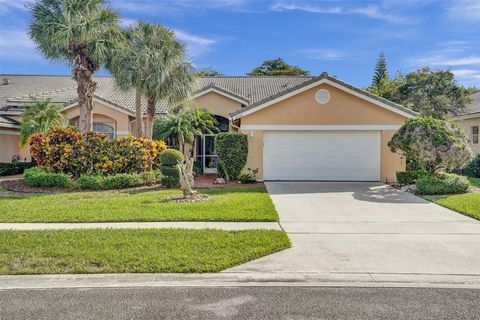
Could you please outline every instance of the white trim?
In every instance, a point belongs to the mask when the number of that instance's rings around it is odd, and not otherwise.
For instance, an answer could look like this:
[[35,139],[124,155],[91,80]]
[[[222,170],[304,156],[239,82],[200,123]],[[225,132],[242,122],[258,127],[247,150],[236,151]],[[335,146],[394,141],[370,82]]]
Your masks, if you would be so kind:
[[17,129],[21,127],[18,125],[4,123],[0,123],[0,127],[10,128],[14,128]]
[[475,112],[475,113],[460,115],[456,116],[452,118],[455,121],[460,121],[475,118],[480,118],[480,112]]
[[241,99],[239,98],[224,92],[219,90],[215,88],[209,88],[194,95],[193,98],[196,98],[204,95],[208,93],[213,92],[226,97],[233,100],[243,104],[248,103],[249,103],[249,101],[245,99]]
[[[128,111],[124,109],[114,105],[107,102],[94,97],[93,100],[95,102],[99,103],[123,113],[132,116],[134,116],[134,112],[132,111]],[[64,111],[72,108],[78,105],[78,101],[75,102],[65,106],[64,109]]]
[[119,135],[130,135],[130,131],[116,131],[116,134]]
[[402,125],[241,125],[240,129],[243,131],[251,130],[254,131],[355,131],[388,130],[398,130]]
[[0,130],[0,134],[11,135],[20,135],[20,132],[16,131]]
[[339,89],[384,108],[408,118],[413,118],[414,115],[384,103],[353,90],[352,90],[345,86],[332,81],[328,79],[323,78],[311,84],[302,87],[296,90],[289,93],[268,101],[253,108],[240,113],[233,116],[234,120],[250,114],[255,112],[293,96],[310,89],[321,84],[325,83]]

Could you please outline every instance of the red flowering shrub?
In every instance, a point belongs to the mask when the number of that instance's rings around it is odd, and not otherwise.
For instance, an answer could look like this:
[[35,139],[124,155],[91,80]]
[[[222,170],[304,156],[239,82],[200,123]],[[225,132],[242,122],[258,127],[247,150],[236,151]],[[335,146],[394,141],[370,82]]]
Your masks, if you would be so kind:
[[74,176],[98,174],[111,175],[121,173],[137,173],[160,168],[160,155],[166,148],[166,144],[162,141],[154,141],[143,138],[137,138],[130,136],[119,139],[111,140],[107,139],[106,135],[97,133],[81,133],[73,127],[67,128],[56,128],[44,133],[38,133],[33,135],[30,140],[30,148],[32,156],[39,166],[51,169],[56,172],[63,172]]

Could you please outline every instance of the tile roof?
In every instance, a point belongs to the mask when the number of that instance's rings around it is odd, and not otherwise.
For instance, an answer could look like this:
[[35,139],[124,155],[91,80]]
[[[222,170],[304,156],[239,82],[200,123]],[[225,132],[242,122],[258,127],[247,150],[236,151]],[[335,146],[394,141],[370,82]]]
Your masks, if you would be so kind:
[[325,79],[338,84],[341,86],[356,92],[366,97],[370,98],[413,116],[419,115],[415,111],[371,93],[365,90],[358,88],[339,79],[335,77],[330,76],[325,72],[317,77],[312,77],[308,80],[298,84],[298,85],[289,87],[284,90],[266,98],[250,104],[244,108],[235,111],[229,114],[232,116],[239,116],[244,112],[248,110],[253,109],[269,101],[282,96],[289,93],[300,89],[323,79]]
[[[36,99],[49,98],[54,102],[67,105],[77,101],[76,85],[70,76],[28,75],[0,74],[0,111],[22,111],[22,105],[29,103]],[[197,79],[196,92],[201,92],[213,87],[244,101],[246,106],[263,100],[295,87],[312,79],[312,77],[278,76],[272,77],[224,76],[216,77],[201,77]],[[113,77],[107,76],[98,76],[94,78],[97,83],[96,97],[107,102],[134,112],[135,100],[134,90],[123,92],[116,87]],[[166,103],[159,102],[157,106],[157,112],[162,113],[166,112],[170,106]],[[145,112],[146,106],[146,99],[142,99],[142,105]],[[9,79],[9,84],[3,84],[5,79]]]

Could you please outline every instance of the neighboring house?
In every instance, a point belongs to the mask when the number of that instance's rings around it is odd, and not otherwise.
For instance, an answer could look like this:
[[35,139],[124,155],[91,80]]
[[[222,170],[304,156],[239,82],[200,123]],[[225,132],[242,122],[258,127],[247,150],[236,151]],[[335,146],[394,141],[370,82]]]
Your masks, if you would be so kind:
[[[323,73],[320,77],[203,77],[198,79],[194,100],[198,106],[209,110],[216,116],[221,131],[238,131],[247,134],[249,142],[247,167],[260,169],[256,178],[260,180],[327,180],[350,181],[395,181],[395,172],[405,170],[405,160],[388,149],[387,142],[407,118],[414,117],[416,113],[399,105],[364,91]],[[72,124],[76,123],[79,113],[74,82],[69,77],[59,76],[0,75],[4,83],[0,88],[0,161],[10,161],[13,155],[27,156],[29,152],[18,150],[18,127],[25,104],[39,98],[51,98],[53,102],[62,103],[65,107],[65,114]],[[113,77],[95,77],[98,85],[94,101],[94,130],[108,134],[113,138],[127,135],[131,132],[134,119],[134,92],[124,93],[115,88]],[[214,138],[211,134],[199,138],[197,151],[205,172],[216,172],[217,159],[214,150]],[[169,106],[160,104],[156,107],[159,115],[167,111]]]
[[471,145],[473,150],[475,154],[480,154],[479,132],[480,124],[480,90],[471,95],[472,101],[467,108],[466,112],[454,118],[462,127],[470,140]]

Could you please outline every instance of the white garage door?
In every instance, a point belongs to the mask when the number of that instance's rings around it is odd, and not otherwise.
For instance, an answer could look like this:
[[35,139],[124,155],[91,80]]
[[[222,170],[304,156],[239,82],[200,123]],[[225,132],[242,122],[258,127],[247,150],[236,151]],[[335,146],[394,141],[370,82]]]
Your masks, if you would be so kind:
[[332,181],[380,181],[380,131],[264,131],[264,180],[309,180]]

